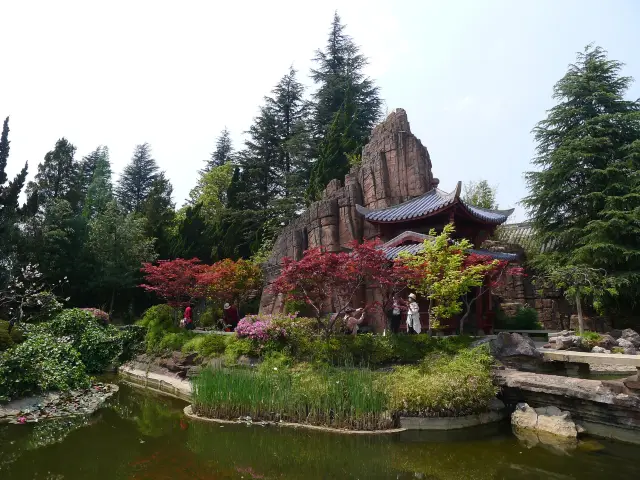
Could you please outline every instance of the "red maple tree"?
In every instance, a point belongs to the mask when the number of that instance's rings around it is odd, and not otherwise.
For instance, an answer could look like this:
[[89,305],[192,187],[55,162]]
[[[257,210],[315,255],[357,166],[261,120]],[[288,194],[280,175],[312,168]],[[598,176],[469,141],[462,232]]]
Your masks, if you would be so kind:
[[207,265],[202,264],[196,257],[188,260],[180,258],[174,260],[159,260],[157,264],[147,263],[143,263],[141,270],[144,274],[145,283],[141,284],[140,287],[161,297],[171,306],[176,308],[186,306],[192,303],[194,299],[201,296],[200,289],[197,280],[202,273],[206,270]]
[[[404,287],[409,268],[388,260],[383,250],[378,248],[381,243],[377,240],[370,240],[362,243],[352,242],[349,246],[350,250],[341,252],[327,252],[321,248],[314,248],[306,251],[299,261],[288,258],[283,259],[281,272],[277,279],[270,285],[270,291],[275,294],[281,294],[288,300],[302,301],[313,308],[320,328],[330,335],[337,323],[367,285],[372,285],[383,289],[383,305],[373,302],[362,306],[366,311],[379,307],[385,308],[384,303],[388,303],[396,293]],[[332,315],[328,317],[323,315],[331,311]]]
[[497,260],[488,255],[483,255],[472,253],[466,257],[463,264],[463,269],[473,265],[484,265],[491,266],[487,273],[483,284],[477,288],[474,295],[467,295],[463,296],[464,312],[460,320],[460,332],[462,335],[465,321],[469,315],[473,304],[489,290],[503,287],[508,277],[517,277],[525,275],[523,267],[513,265],[509,262],[504,260]]
[[197,283],[202,294],[207,298],[220,303],[226,302],[239,304],[240,302],[258,294],[263,285],[263,277],[261,268],[253,262],[241,259],[234,261],[230,259],[225,259],[208,266],[197,277]]

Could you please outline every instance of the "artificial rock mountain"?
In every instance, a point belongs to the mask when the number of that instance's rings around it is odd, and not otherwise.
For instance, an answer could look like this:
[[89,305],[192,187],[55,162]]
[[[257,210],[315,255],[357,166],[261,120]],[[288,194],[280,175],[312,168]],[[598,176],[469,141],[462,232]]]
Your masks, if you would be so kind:
[[[390,207],[422,195],[438,186],[439,180],[433,177],[430,157],[426,148],[411,131],[406,112],[402,109],[398,109],[373,129],[369,143],[363,148],[361,165],[353,168],[345,177],[344,185],[338,180],[332,180],[323,192],[322,199],[311,204],[307,211],[287,226],[276,240],[272,253],[265,266],[268,284],[278,275],[282,257],[299,259],[306,249],[320,246],[329,251],[338,251],[354,240],[376,237],[379,233],[376,226],[365,221],[356,209],[356,204],[371,209]],[[261,299],[261,313],[275,313],[282,310],[282,299],[270,294],[266,288]]]

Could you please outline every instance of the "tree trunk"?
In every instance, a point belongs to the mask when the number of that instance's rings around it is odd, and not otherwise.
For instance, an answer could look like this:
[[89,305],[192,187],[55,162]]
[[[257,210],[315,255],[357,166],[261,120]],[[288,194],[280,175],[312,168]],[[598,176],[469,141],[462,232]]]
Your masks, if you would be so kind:
[[576,293],[576,304],[578,316],[578,322],[579,332],[581,335],[584,331],[584,321],[582,312],[581,301],[579,293]]
[[109,312],[108,312],[110,317],[111,316],[113,311],[113,308],[115,300],[116,290],[117,289],[113,288],[110,302]]

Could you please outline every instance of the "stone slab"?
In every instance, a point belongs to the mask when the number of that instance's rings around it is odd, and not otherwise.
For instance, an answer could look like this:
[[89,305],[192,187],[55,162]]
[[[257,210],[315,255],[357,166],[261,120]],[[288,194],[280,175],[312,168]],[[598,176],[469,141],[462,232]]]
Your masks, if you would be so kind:
[[191,382],[173,377],[168,375],[145,371],[127,366],[121,366],[118,371],[119,375],[130,384],[161,393],[170,395],[183,400],[191,400],[192,389]]
[[578,352],[558,350],[553,350],[541,348],[539,350],[543,355],[545,361],[552,361],[578,363],[585,363],[591,365],[622,365],[636,368],[640,367],[640,355],[614,354],[609,354],[586,352]]
[[400,417],[400,427],[407,430],[452,430],[466,428],[504,420],[509,415],[504,411],[494,412],[489,412],[459,417]]

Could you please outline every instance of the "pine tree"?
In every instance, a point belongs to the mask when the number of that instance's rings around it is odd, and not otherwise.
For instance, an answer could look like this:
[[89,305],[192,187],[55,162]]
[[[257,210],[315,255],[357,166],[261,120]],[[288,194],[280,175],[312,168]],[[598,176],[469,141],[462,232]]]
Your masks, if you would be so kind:
[[233,148],[229,130],[225,127],[216,141],[216,149],[211,155],[203,172],[205,173],[213,168],[221,166],[230,161],[233,152]]
[[83,215],[87,218],[92,218],[99,213],[103,212],[109,202],[113,200],[112,174],[109,156],[109,152],[107,147],[100,147],[84,159],[91,159],[85,165],[90,163],[91,168],[84,168],[85,182],[90,170],[92,176],[88,184],[84,200],[83,211]]
[[132,212],[141,213],[143,209],[144,202],[153,188],[154,182],[158,177],[158,173],[159,169],[155,160],[151,155],[151,149],[149,143],[146,143],[136,146],[131,162],[126,166],[118,182],[116,190],[116,195],[120,205],[126,213]]
[[5,185],[8,178],[6,171],[8,160],[10,147],[10,143],[8,139],[9,129],[9,118],[7,117],[3,124],[2,134],[0,136],[0,287],[6,283],[11,267],[14,262],[13,258],[15,254],[16,238],[19,232],[17,225],[18,215],[18,199],[24,185],[27,173],[27,163],[23,168],[19,174],[12,181]]
[[148,238],[155,238],[156,251],[161,259],[170,257],[171,245],[170,227],[175,217],[175,206],[172,199],[173,187],[162,171],[154,181],[148,196],[144,202],[143,211],[146,220],[145,227],[145,233]]
[[95,150],[87,155],[79,162],[78,169],[78,189],[80,193],[82,202],[84,202],[88,189],[94,178],[94,174],[100,162],[104,163],[103,160],[106,156],[108,162],[108,154],[109,156],[108,148],[104,146],[100,146]]
[[[327,161],[325,150],[325,159],[318,168],[313,169],[311,184],[316,186],[312,189],[312,197],[317,196],[317,187],[327,179],[342,178],[345,170],[342,160],[349,154],[359,151],[367,142],[371,130],[380,117],[381,100],[379,96],[379,90],[369,78],[364,75],[363,70],[368,62],[352,39],[344,33],[345,28],[336,11],[325,51],[318,50],[314,59],[318,67],[312,70],[312,78],[319,87],[314,96],[315,101],[314,116],[314,136],[319,145],[315,157],[319,158],[323,154],[322,150],[327,148],[326,144],[320,144],[325,136],[333,129],[331,133],[350,137],[339,142],[335,138],[328,141],[336,147],[341,142],[353,151],[343,151],[334,155],[339,163],[335,165]],[[346,119],[339,120],[340,125],[335,125],[339,110]],[[336,127],[342,133],[335,133]]]
[[622,63],[608,59],[606,52],[598,47],[588,46],[554,88],[554,98],[560,102],[548,112],[548,117],[537,125],[533,132],[537,143],[537,156],[533,162],[540,171],[528,172],[526,176],[530,192],[524,201],[543,242],[553,246],[553,251],[541,256],[537,262],[541,268],[553,266],[577,266],[602,269],[617,281],[620,292],[628,303],[637,301],[640,285],[640,154],[640,101],[628,101],[624,97],[633,79],[620,75]]
[[74,159],[76,148],[65,137],[57,141],[54,149],[46,154],[42,163],[38,164],[38,172],[35,177],[34,181],[30,182],[26,190],[29,196],[36,195],[38,204],[41,208],[53,200],[63,199],[68,201],[73,209],[79,206],[81,194],[79,190],[79,165]]
[[348,173],[350,166],[349,157],[357,152],[359,145],[354,134],[355,124],[355,105],[350,94],[346,95],[345,102],[335,114],[331,124],[320,144],[317,162],[313,166],[307,197],[310,202],[319,199],[322,192],[330,181],[336,178],[341,179]]

